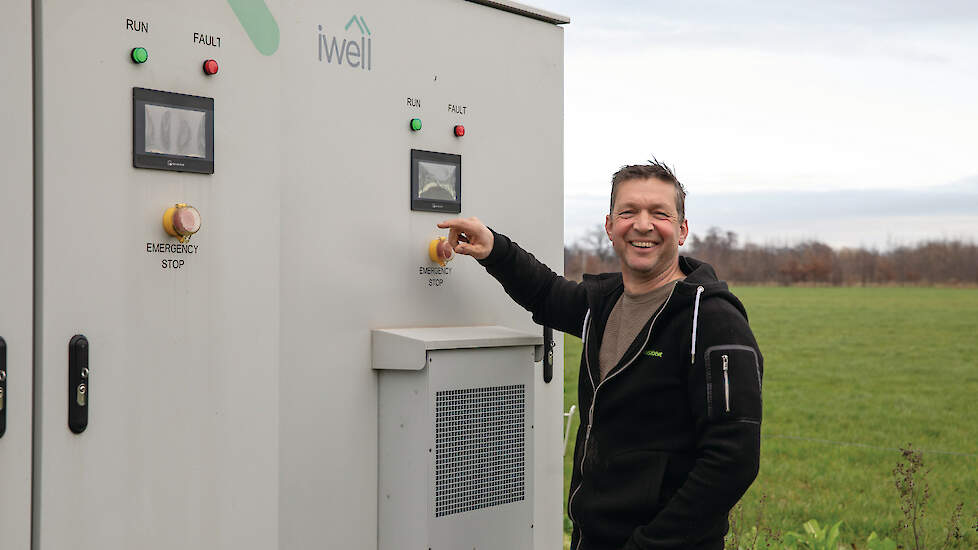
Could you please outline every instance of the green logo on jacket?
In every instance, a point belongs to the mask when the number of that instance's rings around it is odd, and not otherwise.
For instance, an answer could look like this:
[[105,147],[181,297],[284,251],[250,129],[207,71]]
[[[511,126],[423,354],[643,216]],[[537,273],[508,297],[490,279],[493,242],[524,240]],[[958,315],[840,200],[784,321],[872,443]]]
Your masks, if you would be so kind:
[[644,355],[652,357],[661,358],[663,357],[663,352],[659,351],[651,350],[646,350],[645,352],[644,350]]

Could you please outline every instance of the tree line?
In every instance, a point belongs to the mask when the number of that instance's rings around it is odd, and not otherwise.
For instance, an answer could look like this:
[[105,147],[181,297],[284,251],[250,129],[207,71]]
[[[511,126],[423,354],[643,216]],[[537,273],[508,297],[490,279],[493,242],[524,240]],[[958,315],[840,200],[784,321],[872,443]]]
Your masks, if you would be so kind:
[[[790,245],[760,245],[748,242],[741,244],[736,233],[713,227],[703,236],[694,235],[679,252],[683,255],[688,255],[712,264],[721,279],[736,283],[792,285],[797,284],[819,284],[840,286],[877,285],[978,285],[978,244],[972,241],[952,240],[933,240],[882,250],[871,248],[833,248],[819,241],[805,241]],[[619,265],[602,226],[596,227],[581,239],[563,250],[566,277],[579,280],[582,274],[619,270]]]

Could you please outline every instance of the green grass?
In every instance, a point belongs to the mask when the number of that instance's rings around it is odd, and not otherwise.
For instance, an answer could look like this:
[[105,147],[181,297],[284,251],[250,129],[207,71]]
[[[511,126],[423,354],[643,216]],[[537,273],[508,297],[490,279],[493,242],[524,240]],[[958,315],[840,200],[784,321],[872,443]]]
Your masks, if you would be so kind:
[[[843,520],[843,541],[864,541],[872,530],[896,539],[901,513],[892,471],[900,458],[899,448],[911,443],[923,452],[932,497],[927,516],[931,541],[944,538],[943,527],[957,502],[965,502],[964,528],[973,525],[978,507],[978,291],[971,289],[742,287],[733,290],[745,304],[765,361],[761,471],[756,481],[743,500],[746,520],[755,521],[761,494],[766,495],[765,524],[779,531],[800,530],[802,522],[815,518],[822,524]],[[580,339],[565,337],[565,409],[576,403]],[[573,440],[565,456],[565,498],[570,477]],[[974,529],[965,529],[972,534],[963,547],[978,546]]]

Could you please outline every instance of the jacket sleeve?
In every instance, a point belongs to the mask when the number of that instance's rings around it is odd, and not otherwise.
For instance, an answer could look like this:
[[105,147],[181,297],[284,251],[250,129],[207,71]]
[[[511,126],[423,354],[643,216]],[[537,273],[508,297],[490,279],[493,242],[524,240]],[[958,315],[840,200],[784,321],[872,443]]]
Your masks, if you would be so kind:
[[583,320],[587,310],[587,299],[583,285],[561,277],[506,236],[493,231],[494,239],[493,249],[488,257],[479,261],[493,277],[501,283],[506,293],[522,307],[532,313],[534,322],[581,338]]
[[691,364],[688,354],[685,362],[690,369],[687,383],[688,399],[696,426],[697,440],[696,459],[687,479],[650,524],[636,528],[623,550],[658,550],[688,548],[702,541],[717,538],[726,533],[728,513],[750,486],[758,473],[760,452],[761,394],[763,360],[746,318],[726,300],[714,299],[702,303],[699,322],[702,333],[696,339],[695,361]]

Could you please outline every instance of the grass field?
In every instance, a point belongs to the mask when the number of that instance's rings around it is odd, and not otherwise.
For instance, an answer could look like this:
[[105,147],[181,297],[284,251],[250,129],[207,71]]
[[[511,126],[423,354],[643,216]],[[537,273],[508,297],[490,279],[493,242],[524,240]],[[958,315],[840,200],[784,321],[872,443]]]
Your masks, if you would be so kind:
[[[799,530],[803,522],[815,518],[822,524],[843,520],[843,541],[864,541],[872,530],[902,540],[897,528],[901,513],[892,471],[900,458],[899,448],[911,443],[923,452],[932,498],[926,519],[931,540],[944,539],[943,527],[957,502],[965,502],[963,525],[971,534],[958,548],[978,548],[978,538],[971,527],[978,511],[978,290],[922,288],[828,288],[742,287],[733,289],[746,305],[752,326],[765,359],[761,472],[742,502],[746,520],[756,522],[761,494],[766,495],[765,524],[778,531]],[[580,339],[565,337],[565,409],[576,403]],[[565,498],[571,470],[573,435],[565,459]]]

